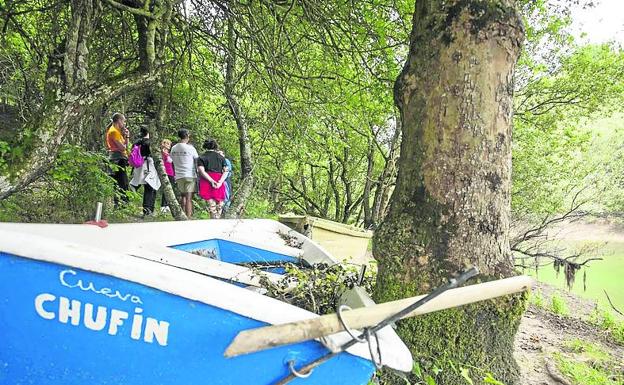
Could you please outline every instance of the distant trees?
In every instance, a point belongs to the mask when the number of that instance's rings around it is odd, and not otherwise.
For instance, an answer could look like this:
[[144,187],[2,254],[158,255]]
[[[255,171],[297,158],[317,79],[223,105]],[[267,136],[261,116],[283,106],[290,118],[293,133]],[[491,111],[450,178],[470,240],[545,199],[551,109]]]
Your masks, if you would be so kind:
[[[49,168],[61,143],[81,144],[90,149],[101,148],[103,127],[110,112],[116,109],[127,111],[131,125],[142,123],[153,125],[156,134],[169,135],[182,125],[193,130],[196,141],[214,135],[235,162],[235,216],[243,213],[248,206],[271,199],[270,209],[303,211],[345,222],[356,221],[372,227],[382,218],[394,181],[400,131],[391,97],[391,83],[398,72],[406,41],[405,20],[410,13],[410,2],[378,1],[353,5],[333,3],[283,4],[276,2],[218,4],[199,0],[189,2],[124,0],[60,1],[51,6],[37,0],[5,3],[0,10],[5,26],[3,53],[12,65],[24,67],[22,75],[7,79],[0,87],[7,92],[18,86],[8,102],[30,110],[20,121],[20,135],[0,137],[13,151],[1,157],[8,165],[0,197],[6,197],[30,184]],[[39,114],[39,110],[58,107],[72,112],[71,119]],[[74,95],[50,99],[45,96],[45,84],[57,94]],[[38,31],[24,29],[25,24],[42,26]],[[53,80],[46,82],[42,73],[56,74]],[[72,60],[56,65],[53,58]],[[55,72],[41,69],[46,67],[63,69]],[[40,77],[34,84],[30,71]],[[45,115],[47,123],[34,119]],[[53,23],[52,13],[61,23]],[[37,157],[42,164],[31,163]],[[39,104],[44,99],[49,108]]]
[[[147,58],[156,37],[149,34],[142,35],[134,47],[126,47],[118,33],[124,33],[118,25],[123,25],[118,15],[103,11],[103,4],[96,0],[81,0],[61,1],[47,6],[38,0],[20,2],[7,2],[1,6],[0,11],[4,21],[3,48],[2,56],[18,64],[21,72],[7,80],[23,91],[13,95],[11,102],[24,106],[28,113],[23,115],[22,129],[11,141],[11,146],[17,149],[10,157],[11,164],[10,175],[4,177],[5,182],[0,188],[0,200],[24,188],[44,174],[54,163],[60,146],[69,134],[78,138],[84,136],[85,124],[93,110],[135,90],[146,87],[156,80],[153,72],[146,71],[142,64],[119,65],[114,54],[124,48],[133,48]],[[108,41],[100,40],[102,51],[94,50],[95,30],[104,29]],[[162,15],[155,16],[145,9],[143,16],[137,16],[137,23],[144,19],[158,20]],[[101,67],[92,63],[108,64],[108,71],[98,73],[92,68]],[[34,71],[37,75],[35,82],[27,74]],[[111,0],[108,4],[119,4]]]
[[518,267],[530,267],[552,263],[563,267],[571,284],[573,273],[593,257],[588,250],[568,250],[553,242],[553,228],[587,215],[592,212],[616,212],[622,184],[617,183],[622,144],[614,126],[600,128],[600,120],[621,109],[623,98],[624,51],[619,47],[610,44],[578,46],[566,30],[569,22],[565,20],[566,8],[541,8],[526,5],[524,11],[529,24],[526,46],[518,65],[515,100],[513,170],[511,246]]

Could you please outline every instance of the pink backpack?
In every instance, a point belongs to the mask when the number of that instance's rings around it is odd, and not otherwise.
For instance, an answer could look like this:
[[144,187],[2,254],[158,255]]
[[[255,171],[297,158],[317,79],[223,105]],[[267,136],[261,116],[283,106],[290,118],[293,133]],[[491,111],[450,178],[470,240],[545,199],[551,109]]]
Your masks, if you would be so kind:
[[128,160],[129,165],[135,168],[138,168],[143,166],[144,160],[143,156],[141,154],[141,146],[136,144],[132,147]]

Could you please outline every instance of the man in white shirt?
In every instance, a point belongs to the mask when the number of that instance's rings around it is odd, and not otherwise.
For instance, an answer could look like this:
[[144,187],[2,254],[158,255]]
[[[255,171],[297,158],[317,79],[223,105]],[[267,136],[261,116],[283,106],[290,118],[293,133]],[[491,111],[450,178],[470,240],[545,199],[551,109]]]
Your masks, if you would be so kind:
[[175,172],[175,176],[176,184],[181,195],[181,205],[189,220],[192,216],[193,210],[192,197],[196,187],[197,178],[195,161],[199,156],[194,146],[188,143],[191,135],[187,129],[180,129],[178,132],[180,142],[173,146],[170,151],[170,155],[173,161]]

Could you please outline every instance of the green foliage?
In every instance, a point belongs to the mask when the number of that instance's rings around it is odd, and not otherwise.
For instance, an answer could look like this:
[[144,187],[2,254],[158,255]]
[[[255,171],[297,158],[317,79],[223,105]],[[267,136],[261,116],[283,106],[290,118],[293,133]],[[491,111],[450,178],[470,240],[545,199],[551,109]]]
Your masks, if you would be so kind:
[[486,373],[485,377],[483,379],[484,383],[488,384],[497,385],[505,385],[504,383],[498,380],[490,373]]
[[603,360],[602,359],[586,361],[585,359],[579,360],[568,357],[560,353],[554,353],[554,357],[558,368],[562,374],[572,380],[573,385],[620,385],[624,384],[624,375],[618,374],[613,361],[606,353],[603,353],[607,358]]
[[271,213],[271,202],[261,196],[257,195],[253,195],[250,200],[246,203],[245,210],[244,214],[246,218],[262,218],[277,219],[277,215]]
[[565,345],[571,352],[581,354],[595,361],[608,361],[610,358],[609,354],[604,351],[599,347],[591,343],[576,338],[565,342]]
[[[624,80],[620,75],[624,69],[624,52],[621,47],[610,44],[578,46],[569,32],[571,2],[528,1],[523,3],[522,8],[526,23],[526,43],[516,71],[513,159],[513,175],[512,208],[516,217],[524,220],[541,219],[545,216],[565,212],[570,206],[572,200],[576,195],[576,203],[586,200],[596,200],[600,181],[604,179],[604,173],[613,165],[617,165],[613,158],[606,162],[596,152],[592,142],[597,133],[586,126],[585,122],[608,114],[622,107]],[[617,143],[612,143],[608,154],[618,148]]]
[[561,315],[568,315],[569,312],[564,298],[560,296],[556,291],[552,296],[551,299],[551,305],[550,310],[556,314]]
[[0,140],[0,175],[5,174],[8,170],[8,163],[6,159],[9,153],[10,149],[9,143]]
[[624,156],[624,125],[623,121],[624,115],[621,110],[609,116],[593,121],[587,122],[587,127],[596,133],[592,146],[594,150],[592,158],[595,163],[605,165],[601,169],[598,192],[599,190],[600,195],[593,206],[594,210],[617,214],[624,212],[624,166],[622,160]]
[[[357,285],[359,277],[359,268],[353,265],[343,265],[337,264],[330,266],[323,264],[318,264],[308,268],[303,268],[290,264],[285,265],[287,278],[275,284],[261,276],[261,284],[267,291],[266,295],[322,315],[336,312],[338,301],[344,292]],[[371,293],[375,280],[374,269],[368,268],[361,286],[368,292]]]
[[525,87],[516,93],[516,108],[513,155],[514,179],[512,202],[513,211],[519,215],[554,213],[565,211],[574,195],[585,188],[585,197],[595,195],[596,189],[587,189],[587,186],[595,186],[600,177],[613,163],[614,159],[605,164],[595,159],[596,155],[590,145],[596,133],[583,126],[583,119],[610,112],[615,106],[622,102],[622,93],[624,82],[619,74],[624,68],[624,50],[607,45],[579,47],[561,58],[560,66],[553,70],[536,66]]
[[538,307],[544,307],[544,299],[542,294],[540,290],[532,290],[530,293],[529,302],[534,305]]
[[43,176],[27,190],[0,202],[0,221],[80,223],[93,218],[95,212],[96,202],[108,202],[113,195],[114,189],[114,183],[105,170],[107,161],[103,156],[86,151],[76,146],[64,146],[60,152],[53,168]]
[[590,318],[591,322],[602,329],[608,331],[612,337],[615,342],[621,345],[624,345],[624,321],[620,321],[609,311],[596,309],[592,314]]

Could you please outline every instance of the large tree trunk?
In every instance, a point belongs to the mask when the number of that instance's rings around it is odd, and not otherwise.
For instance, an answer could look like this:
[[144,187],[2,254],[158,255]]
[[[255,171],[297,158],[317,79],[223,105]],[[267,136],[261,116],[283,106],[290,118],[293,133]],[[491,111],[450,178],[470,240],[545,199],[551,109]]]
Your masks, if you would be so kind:
[[[397,182],[387,217],[375,235],[373,252],[379,263],[376,299],[380,302],[429,291],[457,272],[474,265],[480,269],[482,281],[513,275],[513,264],[509,246],[512,104],[513,76],[523,37],[523,26],[512,0],[454,0],[416,0],[409,58],[395,85],[395,99],[401,112],[403,135]],[[399,324],[399,332],[412,349],[415,358],[424,367],[431,362],[444,370],[435,376],[436,384],[458,384],[461,380],[459,370],[467,367],[475,383],[483,383],[484,373],[492,373],[496,379],[507,384],[516,383],[519,369],[512,356],[514,336],[525,304],[515,296],[501,299],[405,321]]]

